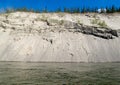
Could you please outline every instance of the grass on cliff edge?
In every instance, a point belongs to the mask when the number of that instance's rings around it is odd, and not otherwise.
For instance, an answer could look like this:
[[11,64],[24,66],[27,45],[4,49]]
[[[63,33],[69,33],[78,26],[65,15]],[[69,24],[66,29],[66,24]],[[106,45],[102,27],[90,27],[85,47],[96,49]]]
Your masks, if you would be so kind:
[[91,22],[91,24],[95,24],[101,27],[108,27],[106,23],[105,22],[105,21],[97,19],[93,19]]

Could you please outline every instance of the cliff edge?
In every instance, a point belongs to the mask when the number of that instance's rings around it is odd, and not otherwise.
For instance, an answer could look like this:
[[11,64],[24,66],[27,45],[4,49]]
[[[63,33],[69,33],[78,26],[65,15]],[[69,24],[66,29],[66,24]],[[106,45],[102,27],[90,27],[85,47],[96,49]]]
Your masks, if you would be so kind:
[[16,12],[12,13],[0,14],[0,61],[10,61],[41,62],[119,62],[120,60],[120,44],[119,46],[120,40],[120,14],[98,14],[94,13],[78,14],[56,13],[35,13],[19,12]]

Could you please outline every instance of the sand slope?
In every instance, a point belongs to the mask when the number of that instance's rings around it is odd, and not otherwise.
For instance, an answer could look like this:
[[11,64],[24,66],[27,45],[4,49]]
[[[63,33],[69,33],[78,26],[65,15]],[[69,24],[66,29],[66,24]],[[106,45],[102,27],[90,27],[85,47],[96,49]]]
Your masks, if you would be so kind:
[[[75,14],[55,13],[38,14],[32,13],[17,12],[15,13],[5,14],[1,14],[0,17],[0,61],[18,61],[45,62],[119,62],[120,60],[120,44],[119,46],[120,40],[119,34],[120,24],[120,14],[107,15],[99,14]],[[97,19],[102,22],[103,20],[107,26],[101,26],[96,23],[96,24],[91,23],[91,21]],[[110,32],[113,30],[116,32],[118,36],[116,36]],[[104,38],[100,36],[105,36],[105,38]],[[87,27],[87,30],[83,30],[86,29]],[[93,27],[94,29],[91,28]],[[111,37],[113,38],[108,38]]]

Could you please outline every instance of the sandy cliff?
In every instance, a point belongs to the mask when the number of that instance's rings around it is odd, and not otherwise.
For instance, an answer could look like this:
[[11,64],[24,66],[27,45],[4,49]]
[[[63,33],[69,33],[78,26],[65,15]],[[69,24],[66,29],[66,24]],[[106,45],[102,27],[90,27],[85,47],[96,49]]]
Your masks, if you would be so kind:
[[17,61],[46,62],[119,62],[120,60],[120,30],[120,14],[114,14],[110,15],[106,14],[76,14],[54,13],[45,13],[37,14],[33,13],[15,12],[16,13],[0,14],[0,61]]

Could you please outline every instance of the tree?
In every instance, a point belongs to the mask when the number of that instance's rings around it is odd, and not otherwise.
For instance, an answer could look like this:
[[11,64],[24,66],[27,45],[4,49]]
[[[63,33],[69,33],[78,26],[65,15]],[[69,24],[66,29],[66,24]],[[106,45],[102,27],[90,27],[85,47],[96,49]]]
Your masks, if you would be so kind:
[[78,8],[77,7],[75,12],[77,13],[80,13],[80,9]]
[[84,6],[81,11],[81,13],[85,13],[86,12],[86,8]]
[[6,11],[6,13],[10,13],[16,11],[12,8],[7,8]]
[[47,5],[42,11],[42,12],[47,13],[48,12],[47,7]]
[[118,12],[120,12],[120,6],[118,9]]
[[70,13],[71,12],[69,8],[64,8],[64,12]]
[[116,11],[115,6],[113,5],[111,9],[111,13],[117,12]]
[[57,12],[61,12],[62,11],[61,8],[59,8],[55,11]]

